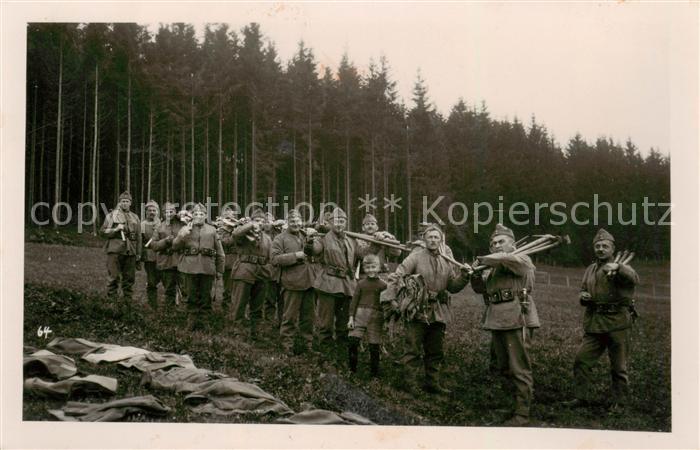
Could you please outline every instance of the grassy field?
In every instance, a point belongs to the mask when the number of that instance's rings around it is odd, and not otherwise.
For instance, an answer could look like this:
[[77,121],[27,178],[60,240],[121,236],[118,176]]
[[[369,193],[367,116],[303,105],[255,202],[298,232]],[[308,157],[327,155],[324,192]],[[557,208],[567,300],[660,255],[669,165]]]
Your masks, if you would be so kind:
[[[265,327],[262,339],[253,345],[240,338],[234,338],[231,325],[223,319],[209,332],[191,332],[162,319],[169,317],[150,310],[145,304],[145,276],[138,272],[135,293],[139,313],[131,320],[114,320],[114,307],[105,298],[107,280],[104,255],[99,248],[27,243],[25,249],[24,345],[43,349],[48,341],[37,336],[37,327],[50,326],[54,337],[82,337],[90,340],[189,354],[197,366],[229,374],[242,380],[254,382],[298,411],[309,405],[336,411],[353,411],[381,424],[498,426],[508,415],[512,401],[488,370],[489,334],[479,328],[483,306],[481,298],[467,288],[452,299],[454,320],[447,329],[443,383],[454,392],[448,397],[405,393],[401,368],[392,361],[401,348],[400,335],[387,346],[392,354],[382,359],[382,377],[379,381],[369,378],[366,353],[361,354],[359,374],[351,375],[345,368],[344,354],[335,362],[325,362],[306,356],[289,356],[282,353],[276,331],[270,323]],[[572,366],[576,350],[581,340],[583,310],[578,304],[576,287],[537,285],[535,296],[542,324],[535,336],[531,352],[535,383],[535,396],[532,413],[534,426],[626,430],[671,431],[670,369],[671,365],[670,303],[668,299],[646,297],[639,299],[637,308],[642,317],[632,329],[632,354],[630,365],[632,396],[630,403],[621,411],[609,412],[602,406],[579,409],[566,408],[560,402],[572,398]],[[194,415],[182,402],[182,396],[158,393],[159,398],[173,410],[168,417],[155,419],[137,416],[131,420],[162,420],[174,422],[268,422],[275,419],[268,416],[232,416],[224,418]],[[115,365],[97,366],[77,361],[82,372],[116,376],[120,383],[118,397],[151,393],[139,385],[140,373],[116,369]],[[46,410],[62,406],[65,402],[34,398],[26,394],[23,407],[25,420],[52,420]],[[604,398],[609,383],[608,362],[604,356],[597,368],[597,393]],[[669,267],[641,266],[641,277],[653,277],[657,283],[668,283]],[[556,276],[580,277],[583,269],[537,267]]]

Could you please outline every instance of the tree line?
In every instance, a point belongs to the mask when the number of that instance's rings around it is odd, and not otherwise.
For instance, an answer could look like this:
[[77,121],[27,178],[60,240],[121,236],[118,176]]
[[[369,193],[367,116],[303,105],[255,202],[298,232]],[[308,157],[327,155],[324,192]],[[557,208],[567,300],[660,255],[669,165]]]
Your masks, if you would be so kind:
[[[291,60],[283,62],[256,22],[235,31],[225,24],[207,24],[200,40],[189,23],[161,24],[155,32],[134,23],[100,23],[78,24],[34,23],[28,25],[27,67],[26,210],[36,203],[115,203],[120,192],[130,190],[136,203],[153,198],[161,202],[212,201],[245,205],[270,198],[288,204],[334,202],[347,211],[352,229],[359,229],[364,211],[358,210],[361,196],[377,197],[375,214],[381,226],[406,241],[418,228],[426,195],[429,205],[441,195],[445,198],[434,210],[445,219],[450,202],[503,204],[506,210],[514,201],[528,204],[562,202],[570,206],[578,201],[593,202],[594,195],[613,206],[611,226],[604,207],[598,221],[643,258],[666,259],[670,254],[670,227],[644,224],[642,202],[670,203],[670,159],[652,148],[645,158],[629,138],[623,145],[603,136],[590,143],[577,134],[562,147],[533,115],[526,125],[518,119],[504,120],[492,118],[485,103],[473,104],[458,98],[446,118],[430,102],[428,86],[418,72],[410,105],[398,97],[387,57],[371,62],[363,74],[346,53],[337,68],[320,67],[311,48],[300,42]],[[551,227],[551,212],[543,209],[538,224],[512,226],[519,235],[553,232],[571,234],[575,244],[551,254],[551,262],[576,263],[591,257],[590,240],[598,227],[571,223]],[[469,258],[486,250],[489,226],[475,232],[470,219],[465,225],[445,225],[448,240],[458,257]],[[384,208],[383,197],[401,198],[401,209]],[[649,217],[657,221],[665,214],[662,208],[650,208]],[[593,219],[594,210],[581,208],[576,216]],[[632,204],[636,204],[636,225],[624,225],[632,218]],[[618,215],[617,204],[626,205]]]

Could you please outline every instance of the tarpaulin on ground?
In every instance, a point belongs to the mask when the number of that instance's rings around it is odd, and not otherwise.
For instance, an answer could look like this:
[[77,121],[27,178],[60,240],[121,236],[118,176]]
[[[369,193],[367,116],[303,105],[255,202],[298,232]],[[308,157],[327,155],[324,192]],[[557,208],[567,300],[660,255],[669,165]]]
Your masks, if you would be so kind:
[[272,413],[280,415],[290,415],[294,413],[285,403],[266,392],[254,384],[242,382],[232,378],[225,378],[182,387],[193,390],[185,398],[185,403],[189,404],[196,413],[221,415],[240,414],[263,414]]
[[341,425],[375,425],[372,421],[354,413],[350,412],[344,412],[340,414],[331,411],[319,409],[310,409],[285,418],[281,418],[277,420],[278,423],[297,424],[307,424],[330,425],[334,424]]
[[78,402],[68,402],[62,409],[54,410],[49,410],[49,413],[60,420],[65,421],[104,422],[120,420],[129,415],[140,413],[155,416],[162,416],[167,415],[170,410],[167,406],[163,405],[161,401],[152,395],[148,395],[121,399],[99,404]]
[[195,366],[190,356],[172,353],[151,352],[143,354],[140,354],[119,362],[120,367],[133,368],[143,372],[150,371],[154,371],[171,367],[177,367],[194,369]]
[[66,353],[73,354],[82,354],[82,359],[97,364],[101,362],[116,362],[131,358],[138,355],[149,353],[151,351],[134,347],[92,342],[81,338],[55,338],[47,347]]
[[24,381],[24,390],[33,394],[50,397],[58,397],[67,398],[76,395],[94,394],[97,395],[111,395],[117,392],[118,381],[114,378],[96,375],[89,375],[85,377],[75,376],[62,381],[54,382],[46,381],[39,378],[29,378]]
[[24,377],[38,376],[49,377],[57,379],[64,379],[73,376],[77,373],[77,368],[73,359],[69,357],[61,355],[57,355],[47,350],[39,350],[28,356],[24,356],[23,361],[23,367]]
[[176,367],[168,370],[146,371],[142,377],[141,384],[158,390],[164,390],[178,392],[193,392],[198,384],[208,381],[225,378],[230,378],[228,375],[199,368],[180,368]]

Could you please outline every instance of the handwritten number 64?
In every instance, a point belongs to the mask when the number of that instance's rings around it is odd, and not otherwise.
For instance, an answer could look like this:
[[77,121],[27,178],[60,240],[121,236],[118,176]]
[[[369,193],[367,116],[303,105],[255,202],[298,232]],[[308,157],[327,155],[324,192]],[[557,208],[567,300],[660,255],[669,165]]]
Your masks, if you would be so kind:
[[42,327],[40,326],[37,331],[37,336],[40,337],[48,338],[48,335],[53,332],[52,331],[50,328],[51,327],[46,326]]

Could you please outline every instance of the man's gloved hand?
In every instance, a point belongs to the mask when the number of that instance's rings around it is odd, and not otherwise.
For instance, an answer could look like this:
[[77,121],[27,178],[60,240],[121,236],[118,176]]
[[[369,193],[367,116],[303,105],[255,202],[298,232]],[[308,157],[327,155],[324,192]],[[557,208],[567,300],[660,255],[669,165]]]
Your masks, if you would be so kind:
[[355,324],[354,323],[354,317],[352,316],[350,316],[349,319],[347,326],[348,329],[354,329]]

